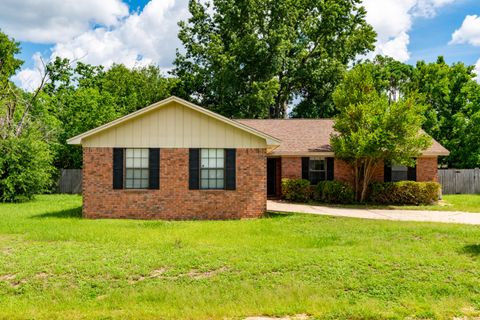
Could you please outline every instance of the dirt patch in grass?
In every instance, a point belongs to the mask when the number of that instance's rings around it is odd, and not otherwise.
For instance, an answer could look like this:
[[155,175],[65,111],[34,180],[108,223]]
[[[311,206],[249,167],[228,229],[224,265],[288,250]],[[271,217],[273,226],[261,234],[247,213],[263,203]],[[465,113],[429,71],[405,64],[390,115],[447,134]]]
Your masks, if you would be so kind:
[[25,283],[26,281],[23,279],[17,280],[17,276],[14,274],[6,274],[1,276],[0,277],[0,281],[5,282],[11,286],[11,287],[16,288]]
[[149,275],[136,275],[132,277],[127,281],[132,284],[149,279],[158,279],[175,280],[184,277],[188,277],[197,280],[209,278],[213,277],[228,270],[228,267],[220,267],[222,268],[212,270],[204,271],[200,271],[197,269],[193,269],[186,273],[182,273],[175,275],[168,275],[164,274],[169,270],[166,268],[161,268],[153,270]]

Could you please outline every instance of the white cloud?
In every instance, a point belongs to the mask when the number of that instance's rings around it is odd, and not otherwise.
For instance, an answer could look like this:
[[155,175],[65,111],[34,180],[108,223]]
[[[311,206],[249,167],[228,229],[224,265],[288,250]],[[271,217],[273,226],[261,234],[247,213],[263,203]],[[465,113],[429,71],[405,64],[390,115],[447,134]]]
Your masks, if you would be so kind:
[[90,30],[68,41],[57,43],[53,49],[52,57],[58,56],[73,59],[78,59],[89,64],[110,66],[114,63],[122,63],[129,67],[154,63],[158,64],[162,67],[170,67],[175,55],[175,49],[181,45],[177,37],[178,30],[177,21],[186,18],[188,13],[186,0],[177,1],[173,0],[153,0],[147,4],[141,12],[132,13],[120,23],[112,28],[103,27]]
[[[110,26],[96,26],[64,41],[59,41],[53,46],[51,56],[44,59],[48,61],[56,57],[67,58],[80,61],[94,65],[102,65],[108,67],[115,63],[121,63],[129,67],[147,65],[153,63],[158,65],[165,70],[171,68],[176,49],[182,45],[177,37],[178,29],[177,21],[188,18],[188,0],[151,0],[141,11],[132,13]],[[27,90],[31,90],[33,81],[38,71],[34,69],[23,69],[15,79],[17,83]],[[40,57],[39,52],[35,55]]]
[[46,0],[42,1],[34,0],[2,0],[0,3],[0,28],[10,36],[12,36],[18,41],[28,41],[36,43],[55,43],[61,41],[66,41],[88,30],[93,26],[97,25],[101,25],[109,27],[115,26],[124,17],[128,15],[128,6],[120,0]]
[[480,46],[480,16],[474,15],[467,15],[464,20],[460,28],[454,31],[450,44],[463,44],[467,43],[476,46]]
[[474,71],[476,74],[476,81],[480,83],[480,59],[478,59],[475,65],[475,67]]
[[41,55],[37,51],[32,58],[34,62],[34,68],[30,69],[24,69],[22,70],[12,77],[13,81],[18,84],[24,89],[31,92],[37,89],[41,83],[42,77],[45,73],[44,66]]
[[457,0],[364,0],[363,3],[367,11],[366,19],[373,27],[377,33],[377,37],[376,50],[369,56],[371,57],[377,54],[381,54],[390,56],[400,61],[404,62],[408,60],[410,56],[408,49],[409,41],[409,32],[415,18],[430,18],[435,16],[437,10],[441,7],[452,3]]

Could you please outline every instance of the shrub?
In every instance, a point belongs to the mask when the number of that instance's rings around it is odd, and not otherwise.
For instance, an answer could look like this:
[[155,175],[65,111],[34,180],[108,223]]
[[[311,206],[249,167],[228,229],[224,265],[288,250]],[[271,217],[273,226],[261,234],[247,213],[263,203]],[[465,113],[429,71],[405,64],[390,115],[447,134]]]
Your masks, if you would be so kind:
[[46,190],[51,182],[51,175],[54,169],[52,165],[52,157],[47,144],[39,139],[35,134],[30,134],[19,137],[10,137],[6,139],[0,139],[0,202],[19,202],[29,200],[36,194]]
[[373,183],[370,187],[370,194],[369,201],[381,204],[413,205],[430,204],[438,200],[440,189],[440,184],[433,182],[424,182],[403,181],[399,182]]
[[323,181],[319,182],[316,188],[314,195],[315,200],[328,203],[336,203],[341,204],[352,203],[354,200],[354,195],[353,188],[349,184],[339,181],[333,180],[335,181]]
[[282,195],[286,200],[298,202],[306,202],[311,199],[312,193],[312,189],[309,181],[304,179],[291,179],[283,178],[282,181]]

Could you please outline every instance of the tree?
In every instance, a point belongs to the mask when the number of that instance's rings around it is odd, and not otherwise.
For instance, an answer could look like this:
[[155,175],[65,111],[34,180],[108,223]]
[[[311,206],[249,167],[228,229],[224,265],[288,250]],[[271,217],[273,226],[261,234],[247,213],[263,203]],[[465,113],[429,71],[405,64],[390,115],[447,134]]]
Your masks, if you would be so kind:
[[186,94],[202,105],[224,115],[233,117],[280,118],[287,116],[289,105],[294,99],[302,101],[293,109],[296,116],[328,116],[334,112],[331,100],[331,94],[343,75],[346,66],[359,55],[373,49],[375,37],[372,27],[365,22],[365,12],[360,0],[303,0],[299,1],[285,0],[249,1],[215,0],[209,2],[189,0],[190,19],[180,22],[179,37],[186,49],[185,53],[178,51],[173,72],[180,80]]
[[50,144],[55,156],[55,165],[59,168],[80,168],[82,164],[82,147],[67,145],[68,138],[89,130],[163,99],[174,93],[178,83],[176,79],[164,77],[159,67],[153,65],[145,67],[129,69],[123,65],[115,65],[106,71],[102,66],[94,66],[58,57],[46,65],[48,80],[41,94],[41,101],[34,110],[35,114],[41,119],[55,139]]
[[50,184],[50,179],[53,168],[49,149],[41,130],[41,123],[32,116],[32,111],[35,106],[38,96],[42,89],[45,78],[44,76],[40,85],[33,93],[25,93],[13,84],[10,79],[19,69],[23,62],[14,56],[20,52],[19,44],[0,31],[0,202],[13,202],[31,199],[34,194],[44,191]]
[[442,56],[435,63],[418,62],[412,76],[410,90],[419,93],[423,103],[429,106],[426,113],[426,120],[424,126],[425,131],[451,151],[450,155],[441,161],[449,166],[456,168],[472,168],[480,166],[480,141],[478,133],[480,114],[480,86],[475,80],[474,66],[467,66],[461,62],[450,65],[446,64]]
[[421,132],[421,127],[423,120],[422,114],[424,107],[411,98],[394,101],[390,100],[385,92],[379,92],[375,87],[375,82],[373,77],[374,69],[370,64],[360,64],[347,73],[343,83],[338,86],[333,95],[334,102],[340,113],[335,118],[334,128],[335,132],[331,137],[331,144],[337,157],[351,166],[354,174],[354,189],[357,200],[363,202],[366,197],[368,186],[377,167],[385,163],[399,163],[405,165],[412,165],[413,158],[419,156],[431,143],[429,136]]

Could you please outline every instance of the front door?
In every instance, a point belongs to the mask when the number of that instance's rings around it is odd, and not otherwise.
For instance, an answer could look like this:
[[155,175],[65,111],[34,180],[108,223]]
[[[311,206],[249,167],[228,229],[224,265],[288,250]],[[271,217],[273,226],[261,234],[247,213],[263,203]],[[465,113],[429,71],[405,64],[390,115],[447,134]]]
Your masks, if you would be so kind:
[[276,158],[267,158],[267,196],[276,196],[277,194],[277,163],[278,159]]

